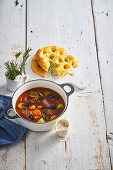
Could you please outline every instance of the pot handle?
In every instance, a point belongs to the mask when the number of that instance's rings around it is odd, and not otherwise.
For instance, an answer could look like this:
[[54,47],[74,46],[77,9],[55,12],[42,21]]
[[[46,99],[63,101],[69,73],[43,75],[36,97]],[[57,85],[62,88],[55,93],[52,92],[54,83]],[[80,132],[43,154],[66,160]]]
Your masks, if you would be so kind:
[[5,116],[10,119],[15,119],[20,117],[17,115],[11,115],[13,116],[9,115],[11,111],[15,112],[14,111],[12,106],[9,107],[7,107],[7,109],[5,111]]
[[[59,84],[64,91],[65,91],[68,98],[71,94],[75,93],[74,92],[74,86],[69,83],[65,83],[63,84]],[[70,92],[66,92],[66,90],[64,88],[65,86],[69,86],[71,88]]]

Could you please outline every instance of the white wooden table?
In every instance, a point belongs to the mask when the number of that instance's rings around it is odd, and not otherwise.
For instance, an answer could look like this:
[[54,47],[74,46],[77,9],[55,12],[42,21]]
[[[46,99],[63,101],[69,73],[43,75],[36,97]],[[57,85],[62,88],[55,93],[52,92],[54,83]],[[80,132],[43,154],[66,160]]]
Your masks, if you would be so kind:
[[[70,103],[67,111],[68,113],[66,117],[70,123],[70,132],[66,137],[62,139],[56,136],[54,130],[48,132],[40,133],[28,131],[22,140],[15,144],[7,146],[0,147],[0,170],[70,170],[108,170],[112,169],[113,159],[113,87],[113,25],[113,0],[33,0],[18,0],[15,4],[14,0],[0,0],[0,94],[9,95],[13,95],[6,88],[4,72],[5,74],[4,62],[8,60],[14,59],[14,53],[18,51],[23,51],[28,47],[33,48],[31,55],[35,54],[37,49],[48,45],[55,45],[63,47],[75,55],[80,59],[79,77],[81,72],[81,77],[84,77],[89,89],[81,92],[79,91],[74,93],[70,99]],[[74,78],[68,76],[61,82],[72,81],[70,80],[76,81],[77,70]]]

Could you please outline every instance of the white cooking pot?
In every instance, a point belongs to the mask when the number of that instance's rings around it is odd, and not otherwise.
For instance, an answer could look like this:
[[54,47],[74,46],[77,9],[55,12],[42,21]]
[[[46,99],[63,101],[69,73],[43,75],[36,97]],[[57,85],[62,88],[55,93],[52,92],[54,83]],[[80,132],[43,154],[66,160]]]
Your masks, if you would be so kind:
[[[33,131],[47,131],[53,129],[55,124],[56,120],[63,115],[67,108],[68,104],[68,97],[74,92],[74,88],[71,84],[67,83],[63,84],[58,84],[52,81],[48,80],[39,79],[37,80],[33,80],[26,83],[20,86],[14,93],[12,99],[12,108],[11,107],[6,110],[5,114],[7,118],[12,119],[17,119],[18,122],[23,126]],[[58,92],[62,97],[64,99],[65,105],[65,109],[63,111],[57,118],[44,123],[35,123],[27,120],[23,118],[16,112],[15,108],[16,102],[19,96],[24,92],[29,89],[34,88],[36,88],[39,87],[49,88],[53,90]],[[13,116],[9,115],[11,109],[12,109],[15,111],[16,115]],[[64,86],[69,86],[70,88],[70,92],[66,92],[64,89]]]

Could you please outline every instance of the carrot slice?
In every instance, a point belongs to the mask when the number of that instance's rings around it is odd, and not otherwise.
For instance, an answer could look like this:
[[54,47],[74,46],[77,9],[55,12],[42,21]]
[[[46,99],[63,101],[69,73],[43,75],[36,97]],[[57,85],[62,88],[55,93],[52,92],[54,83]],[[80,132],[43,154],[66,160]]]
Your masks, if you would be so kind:
[[41,111],[37,109],[36,108],[33,112],[33,115],[37,116],[41,115]]
[[34,116],[34,118],[35,120],[39,118],[39,116]]
[[36,107],[41,108],[43,107],[40,105]]

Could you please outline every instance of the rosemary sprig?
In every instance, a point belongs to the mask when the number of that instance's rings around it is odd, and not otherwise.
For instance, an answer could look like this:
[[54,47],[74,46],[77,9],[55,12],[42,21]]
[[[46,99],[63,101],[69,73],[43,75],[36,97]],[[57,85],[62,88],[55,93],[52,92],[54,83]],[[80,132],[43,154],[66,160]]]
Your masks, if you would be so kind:
[[6,73],[5,74],[9,80],[14,80],[17,75],[22,75],[23,71],[24,71],[26,62],[29,56],[29,52],[33,49],[28,48],[24,54],[23,56],[23,60],[19,62],[17,62],[17,60],[21,54],[23,52],[19,52],[15,54],[16,61],[8,61],[4,63],[6,69]]
[[23,56],[23,60],[20,65],[19,68],[22,75],[22,71],[23,72],[25,68],[26,62],[29,56],[29,52],[33,49],[28,48],[24,54]]
[[22,52],[21,51],[15,54],[16,60],[17,60],[19,56],[20,56]]

